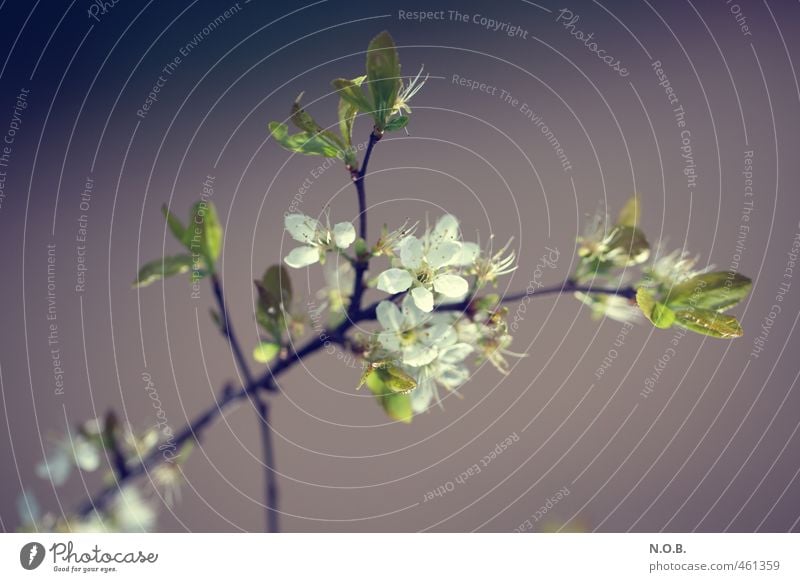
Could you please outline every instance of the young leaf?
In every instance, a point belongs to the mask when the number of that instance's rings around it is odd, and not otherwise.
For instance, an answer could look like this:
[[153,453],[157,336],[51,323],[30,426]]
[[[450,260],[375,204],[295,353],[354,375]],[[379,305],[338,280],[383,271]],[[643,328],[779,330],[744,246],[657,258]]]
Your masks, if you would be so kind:
[[291,120],[298,128],[310,135],[320,137],[334,145],[340,150],[344,150],[344,144],[340,138],[331,132],[324,129],[314,120],[312,116],[301,107],[300,103],[303,93],[301,93],[293,103],[291,113]]
[[178,218],[171,212],[169,210],[166,204],[163,204],[161,209],[167,221],[167,223],[173,235],[179,242],[183,243],[185,239],[186,229]]
[[192,252],[199,252],[207,261],[210,270],[221,254],[223,233],[214,204],[210,201],[199,201],[192,207],[190,223],[186,230],[190,234],[188,246]]
[[654,296],[644,287],[640,287],[637,291],[636,298],[637,304],[643,313],[654,326],[663,329],[671,327],[675,321],[675,313],[669,308],[656,300]]
[[291,119],[297,128],[313,135],[324,131],[322,127],[314,120],[312,116],[305,111],[300,104],[300,100],[302,99],[303,93],[301,92],[297,97],[293,103],[291,111]]
[[373,114],[375,108],[363,90],[361,86],[366,77],[365,75],[352,80],[341,78],[334,79],[332,82],[333,87],[339,92],[340,97],[355,107],[360,112],[369,114]]
[[620,212],[617,219],[617,225],[621,226],[636,227],[638,226],[640,217],[640,205],[638,196],[635,195],[629,199],[623,207]]
[[386,387],[390,391],[394,393],[404,393],[408,392],[416,387],[416,382],[411,376],[395,365],[390,364],[379,367],[378,372]]
[[290,308],[292,300],[292,291],[291,280],[288,272],[282,265],[274,265],[267,269],[261,280],[254,281],[258,291],[257,311],[256,316],[258,323],[280,343],[283,330],[285,326],[284,313]]
[[369,89],[375,110],[374,116],[379,129],[384,129],[385,124],[394,107],[401,84],[400,74],[401,70],[398,54],[393,40],[389,32],[385,31],[373,38],[368,47],[366,66]]
[[721,271],[698,275],[675,286],[670,291],[668,303],[671,307],[687,306],[721,312],[727,310],[746,298],[752,287],[752,280],[738,273],[731,273]]
[[182,255],[170,256],[155,260],[147,263],[140,268],[136,281],[133,284],[134,287],[143,287],[161,279],[190,271],[192,269],[193,261],[191,256],[183,254]]
[[743,335],[743,330],[737,319],[732,316],[705,309],[688,309],[675,312],[675,323],[685,328],[700,334],[718,338],[729,339],[740,337]]
[[[359,107],[351,101],[347,99],[340,92],[340,97],[338,107],[339,126],[344,144],[345,158],[345,163],[352,168],[357,169],[358,165],[356,154],[352,146],[352,136],[355,119],[359,111]],[[359,87],[358,91],[361,91],[360,86],[366,77],[363,76],[350,81]]]
[[394,131],[399,130],[405,128],[408,124],[409,120],[409,116],[400,116],[391,120],[385,127],[385,131]]
[[345,156],[339,145],[332,141],[324,134],[313,134],[306,132],[300,132],[289,136],[287,124],[275,122],[270,122],[269,127],[273,139],[286,149],[290,151],[307,155],[319,155],[331,158],[337,158]]
[[375,373],[378,369],[371,366],[366,371],[362,380],[376,397],[379,403],[384,409],[388,416],[395,420],[410,424],[413,418],[413,411],[411,404],[409,393],[397,393],[388,388],[379,373]]
[[273,342],[262,341],[253,349],[253,356],[256,361],[263,364],[267,364],[275,358],[281,350],[281,346]]

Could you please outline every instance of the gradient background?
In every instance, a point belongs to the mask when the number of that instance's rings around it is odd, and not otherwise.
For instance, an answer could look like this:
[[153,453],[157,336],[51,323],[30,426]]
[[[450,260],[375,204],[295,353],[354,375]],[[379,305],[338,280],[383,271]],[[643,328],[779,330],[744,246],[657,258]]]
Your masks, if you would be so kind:
[[[734,257],[744,198],[744,151],[754,151],[754,207],[739,270],[755,279],[753,295],[735,310],[747,333],[732,343],[686,334],[647,399],[639,393],[675,334],[637,325],[620,348],[613,345],[622,324],[596,321],[571,296],[534,299],[525,314],[512,347],[528,354],[506,378],[487,365],[478,369],[459,397],[405,425],[390,422],[366,393],[353,390],[360,373],[334,356],[317,353],[280,379],[283,394],[272,401],[284,531],[512,531],[564,486],[571,491],[535,527],[613,531],[800,531],[800,403],[797,325],[800,281],[794,280],[759,358],[750,353],[778,290],[800,219],[797,194],[800,96],[795,69],[800,5],[786,1],[738,3],[752,34],[743,35],[727,2],[715,1],[424,3],[355,2],[249,2],[183,59],[145,120],[136,115],[161,70],[203,27],[232,5],[226,1],[165,2],[121,0],[96,22],[88,17],[89,0],[53,2],[0,1],[0,134],[5,134],[19,90],[31,91],[13,149],[0,216],[2,258],[0,360],[2,399],[0,525],[7,532],[18,526],[15,500],[23,488],[34,492],[46,510],[67,512],[100,486],[98,474],[74,475],[57,491],[33,474],[48,439],[112,407],[140,430],[156,423],[140,374],[150,372],[173,430],[209,404],[224,382],[237,377],[231,354],[207,316],[214,299],[207,285],[195,301],[184,278],[136,291],[129,287],[140,263],[179,249],[166,233],[158,207],[168,201],[183,218],[208,174],[215,176],[215,200],[226,228],[223,274],[231,315],[246,346],[256,341],[251,280],[287,252],[281,221],[297,189],[323,159],[291,156],[268,139],[267,122],[285,119],[292,100],[303,89],[308,108],[321,122],[335,123],[331,78],[361,74],[367,41],[383,28],[393,32],[407,75],[423,64],[433,77],[414,101],[410,136],[395,132],[377,146],[367,182],[372,237],[382,224],[451,211],[461,217],[466,238],[514,238],[521,266],[502,290],[525,289],[546,246],[560,250],[557,266],[542,273],[543,283],[560,283],[574,268],[575,237],[596,209],[617,209],[635,191],[642,195],[644,228],[651,242],[686,248],[726,270]],[[244,404],[213,426],[186,466],[188,482],[178,507],[161,511],[160,531],[261,530],[263,475],[255,413]],[[328,204],[336,221],[355,217],[356,201],[347,173],[338,165],[317,178],[299,209],[318,216]],[[64,396],[55,395],[47,339],[47,244],[57,246],[57,313],[66,383]],[[518,110],[499,98],[452,84],[454,74],[504,88],[542,116],[568,154],[573,170],[565,172],[541,132]],[[660,59],[684,109],[700,178],[690,194],[682,170],[679,128],[650,64]],[[398,20],[398,9],[475,12],[528,29],[527,40],[452,20],[418,23]],[[87,291],[76,294],[76,235],[80,196],[87,175],[96,183],[89,215]],[[614,73],[555,21],[561,7],[581,16],[577,25],[631,71],[626,79]],[[520,439],[479,473],[444,496],[424,503],[425,493],[453,480],[514,432]],[[321,279],[319,269],[294,272],[299,295],[312,296]],[[594,373],[613,347],[619,354],[602,378]],[[370,123],[361,121],[355,134],[366,140]],[[142,485],[162,506],[150,482]]]

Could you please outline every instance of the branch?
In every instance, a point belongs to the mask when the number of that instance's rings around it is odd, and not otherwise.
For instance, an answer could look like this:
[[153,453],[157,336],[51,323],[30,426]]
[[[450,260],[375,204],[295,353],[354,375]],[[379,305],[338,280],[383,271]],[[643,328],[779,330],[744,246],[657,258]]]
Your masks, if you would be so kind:
[[[359,210],[359,235],[365,242],[367,238],[367,206],[366,201],[365,178],[372,151],[375,145],[382,137],[382,133],[376,128],[371,132],[368,144],[360,170],[351,170],[351,177],[357,190]],[[351,318],[360,310],[365,286],[364,277],[369,265],[369,258],[359,256],[355,262],[354,289],[348,314]]]
[[[323,348],[326,341],[342,342],[346,332],[359,322],[375,320],[377,307],[381,301],[377,301],[362,309],[360,309],[336,327],[328,330],[311,339],[298,349],[291,351],[287,356],[272,363],[262,375],[238,390],[229,384],[223,389],[220,398],[210,407],[199,415],[173,437],[172,442],[178,450],[189,440],[199,441],[205,429],[235,403],[250,398],[260,390],[278,391],[275,380],[301,360]],[[84,516],[104,509],[123,484],[142,475],[152,468],[164,462],[172,462],[160,449],[156,448],[138,464],[128,468],[125,478],[120,478],[117,483],[107,486],[80,508],[77,514]],[[600,288],[577,286],[574,281],[567,280],[563,284],[541,289],[532,293],[523,292],[507,295],[501,301],[506,303],[524,299],[564,292],[572,292],[576,291],[618,295],[628,298],[635,297],[635,290],[631,287],[615,288]],[[461,302],[437,307],[438,311],[466,311],[475,298],[473,297]],[[267,488],[267,496],[270,506],[277,498],[277,487]],[[270,446],[270,463],[274,462]],[[261,414],[264,419],[268,418],[262,409]],[[388,298],[397,298],[400,294]]]
[[[275,533],[279,532],[277,516],[277,478],[274,467],[274,456],[272,440],[272,430],[269,420],[269,404],[256,392],[247,394],[258,412],[259,428],[261,433],[262,451],[265,467],[265,485],[266,519],[267,531]],[[213,273],[211,278],[223,328],[223,334],[228,341],[237,363],[247,386],[253,385],[253,376],[228,316],[221,282],[217,274]]]

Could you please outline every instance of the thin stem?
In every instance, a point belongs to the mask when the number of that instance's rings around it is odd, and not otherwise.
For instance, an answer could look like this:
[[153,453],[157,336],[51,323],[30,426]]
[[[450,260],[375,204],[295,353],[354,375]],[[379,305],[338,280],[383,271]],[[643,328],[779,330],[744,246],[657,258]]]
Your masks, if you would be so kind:
[[246,359],[236,336],[233,330],[232,324],[229,318],[224,298],[221,282],[218,275],[215,272],[211,277],[215,297],[220,313],[220,318],[223,327],[222,332],[228,341],[235,358],[238,367],[244,378],[246,384],[252,384],[252,374]]
[[[277,508],[273,501],[277,499],[277,487],[272,438],[272,429],[268,419],[269,405],[258,392],[254,392],[248,395],[257,410],[262,443],[262,451],[265,467],[265,490],[267,531],[278,533]],[[243,376],[247,386],[253,385],[253,377],[250,367],[235,333],[228,315],[221,282],[217,274],[213,272],[211,279],[223,327],[223,334],[227,339],[235,358],[239,369]]]
[[[292,351],[285,357],[273,362],[261,376],[237,390],[229,384],[223,389],[219,399],[173,437],[174,450],[179,450],[185,442],[192,440],[199,441],[205,429],[226,410],[235,403],[250,398],[260,390],[277,391],[275,379],[291,368],[302,359],[322,349],[327,341],[343,342],[345,333],[357,323],[375,320],[379,300],[366,307],[360,309],[336,327],[328,330],[311,339],[298,349]],[[80,508],[77,514],[85,516],[95,511],[102,511],[118,491],[122,484],[135,478],[161,463],[171,461],[157,447],[138,464],[129,467],[125,478],[112,485],[107,486]],[[563,284],[540,289],[534,293],[521,292],[504,296],[502,302],[512,302],[528,297],[532,298],[556,293],[577,291],[618,295],[628,298],[635,296],[635,291],[632,287],[614,288],[598,288],[577,286],[574,281],[567,280]],[[471,300],[437,307],[438,311],[465,310],[470,306]],[[277,488],[273,483],[273,488],[267,487],[267,498],[277,500]],[[274,470],[271,446],[269,461]],[[262,418],[268,417],[261,411]],[[274,475],[274,471],[269,471],[270,475]]]
[[[359,235],[361,239],[367,241],[367,205],[366,200],[365,177],[372,152],[375,145],[381,138],[383,134],[376,129],[371,132],[368,144],[360,170],[351,170],[351,176],[357,191],[359,210]],[[361,309],[362,299],[365,289],[365,275],[369,265],[369,257],[357,256],[355,265],[354,286],[348,315],[352,318]]]
[[269,403],[263,399],[258,398],[258,410],[262,427],[267,427],[266,430],[262,430],[262,446],[266,468],[266,532],[279,533],[278,492],[277,482],[274,475],[275,471],[275,460],[272,434],[269,414],[270,410]]

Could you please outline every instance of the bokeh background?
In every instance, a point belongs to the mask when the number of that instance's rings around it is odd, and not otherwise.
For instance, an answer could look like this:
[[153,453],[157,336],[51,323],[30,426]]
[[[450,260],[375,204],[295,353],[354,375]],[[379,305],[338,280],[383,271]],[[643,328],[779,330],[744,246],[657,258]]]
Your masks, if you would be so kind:
[[[522,315],[512,348],[527,354],[506,378],[487,365],[477,369],[460,394],[407,425],[390,422],[367,393],[354,390],[360,372],[334,355],[316,354],[282,377],[272,405],[283,531],[513,531],[530,519],[535,530],[642,531],[800,531],[798,332],[800,275],[788,254],[800,230],[799,173],[798,3],[787,1],[500,2],[262,1],[109,2],[8,0],[0,3],[0,134],[8,135],[20,91],[28,94],[8,155],[0,215],[2,266],[0,528],[11,532],[20,524],[15,501],[23,490],[32,491],[46,510],[68,513],[101,485],[98,474],[75,475],[59,490],[33,472],[50,439],[110,409],[141,430],[156,422],[141,374],[151,374],[170,426],[176,430],[207,405],[237,373],[230,352],[207,314],[214,298],[206,285],[195,300],[184,277],[137,291],[130,286],[140,263],[178,249],[167,233],[158,207],[167,202],[183,217],[209,175],[214,177],[214,197],[225,227],[223,278],[234,324],[248,347],[257,341],[251,281],[287,252],[281,219],[305,180],[313,182],[299,209],[317,216],[327,207],[336,221],[356,217],[356,196],[341,166],[311,174],[323,159],[291,156],[268,138],[267,122],[285,119],[298,92],[319,121],[336,122],[330,79],[361,74],[366,44],[385,28],[396,38],[406,76],[423,65],[432,78],[414,100],[409,134],[393,133],[377,146],[367,179],[371,237],[381,226],[448,212],[459,215],[466,238],[513,240],[521,265],[500,291],[523,290],[534,277],[556,284],[572,273],[576,236],[596,210],[615,212],[634,191],[642,196],[644,228],[652,242],[689,250],[724,270],[734,261],[755,281],[752,296],[736,310],[747,333],[736,341],[716,340],[638,326],[615,346],[622,324],[591,319],[587,309],[569,296],[536,298]],[[180,504],[166,508],[146,476],[140,486],[162,509],[157,529],[168,531],[250,531],[263,529],[263,471],[255,413],[245,403],[212,426],[186,466],[187,483]],[[57,325],[64,370],[64,394],[56,394],[48,341],[48,244],[55,248]],[[675,113],[653,68],[659,60],[683,108],[697,172],[696,188],[688,188]],[[598,59],[558,21],[562,8],[580,17],[572,23],[628,69],[624,77]],[[88,215],[85,289],[76,292],[78,217]],[[462,485],[454,480],[511,434],[519,440]],[[144,117],[137,115],[163,68],[186,51]],[[319,271],[294,272],[301,305],[322,282]],[[527,109],[542,117],[570,161],[566,170]],[[444,20],[417,22],[402,18],[399,11],[444,10]],[[515,36],[485,28],[476,14],[520,28]],[[563,488],[569,491],[540,521],[531,516]],[[745,156],[752,150],[753,197],[745,197]],[[454,75],[498,88],[495,95],[461,86]],[[777,317],[764,326],[783,282],[790,282]],[[89,210],[79,208],[87,177],[94,182]],[[552,267],[536,269],[548,247],[559,254]],[[235,12],[207,35],[202,30],[227,10]],[[450,483],[453,490],[425,502],[426,493]],[[651,394],[641,395],[656,366],[661,369]],[[370,123],[361,120],[355,134],[366,140]],[[597,373],[613,348],[612,366]],[[752,354],[759,337],[765,338],[763,352]]]

